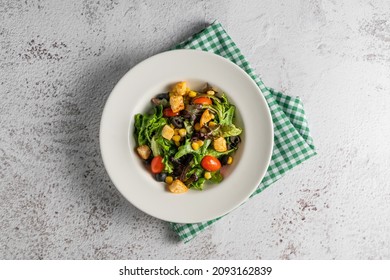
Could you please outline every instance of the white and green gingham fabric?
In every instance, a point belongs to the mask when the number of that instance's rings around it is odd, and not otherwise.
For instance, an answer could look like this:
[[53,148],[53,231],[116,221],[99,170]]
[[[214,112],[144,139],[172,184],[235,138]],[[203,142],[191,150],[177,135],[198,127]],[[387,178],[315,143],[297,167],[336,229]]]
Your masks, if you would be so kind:
[[[256,82],[267,101],[270,109],[274,125],[274,145],[272,158],[266,174],[259,186],[251,196],[251,198],[262,191],[280,178],[289,170],[316,154],[301,100],[297,97],[290,97],[265,86],[259,77],[251,67],[246,59],[233,41],[223,28],[220,23],[216,22],[213,24],[176,46],[175,49],[196,49],[215,53],[230,60],[243,69]],[[192,224],[184,224],[170,223],[173,229],[184,242],[187,242],[193,238],[199,233],[220,219],[221,217],[216,219],[204,222]]]

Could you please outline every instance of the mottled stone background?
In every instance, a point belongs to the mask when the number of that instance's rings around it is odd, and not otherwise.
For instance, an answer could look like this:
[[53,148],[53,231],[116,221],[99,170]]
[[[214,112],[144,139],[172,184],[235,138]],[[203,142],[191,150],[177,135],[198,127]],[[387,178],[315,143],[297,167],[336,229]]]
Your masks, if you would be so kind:
[[[0,259],[175,259],[253,258],[263,259],[390,259],[390,1],[271,1],[133,1],[117,0],[51,1],[47,0],[27,1],[0,0]],[[274,185],[187,244],[180,243],[166,223],[144,214],[122,198],[110,181],[103,167],[98,146],[98,130],[103,105],[114,85],[124,73],[143,59],[167,49],[211,23],[217,18],[237,43],[267,85],[303,99],[319,155],[299,166]]]

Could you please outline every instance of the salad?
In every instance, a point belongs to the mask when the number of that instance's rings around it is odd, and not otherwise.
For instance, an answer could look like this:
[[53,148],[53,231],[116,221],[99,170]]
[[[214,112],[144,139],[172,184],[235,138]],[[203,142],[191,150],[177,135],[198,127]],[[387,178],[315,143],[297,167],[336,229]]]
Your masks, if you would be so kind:
[[233,164],[233,154],[238,148],[241,138],[242,129],[234,124],[235,116],[235,106],[229,102],[225,94],[219,92],[207,84],[203,90],[199,91],[191,90],[186,82],[182,81],[175,84],[169,93],[158,94],[150,100],[154,107],[151,114],[135,114],[134,135],[137,146],[136,151],[156,180],[167,184],[167,189],[173,193],[184,193],[190,189],[203,190],[205,182],[220,183],[223,179],[221,172],[221,166]]

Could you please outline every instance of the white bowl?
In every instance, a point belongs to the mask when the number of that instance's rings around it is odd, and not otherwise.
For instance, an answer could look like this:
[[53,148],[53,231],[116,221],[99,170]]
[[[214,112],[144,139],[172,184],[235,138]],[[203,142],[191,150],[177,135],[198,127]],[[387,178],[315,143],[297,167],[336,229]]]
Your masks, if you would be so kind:
[[[135,206],[146,213],[163,220],[181,223],[192,223],[205,221],[219,217],[229,212],[247,200],[260,183],[268,167],[271,158],[273,145],[273,125],[268,106],[260,90],[253,80],[239,67],[225,58],[206,52],[191,50],[175,50],[156,55],[142,62],[130,70],[117,84],[107,100],[102,117],[100,131],[100,144],[103,161],[106,169],[113,183],[125,198]],[[166,92],[169,86],[179,81],[187,81],[191,87],[195,88],[207,82],[226,93],[230,102],[236,105],[237,124],[244,129],[242,136],[242,141],[234,157],[234,164],[224,169],[225,178],[220,184],[208,186],[204,191],[191,190],[183,194],[173,194],[167,191],[163,183],[155,181],[151,175],[145,168],[134,150],[136,144],[133,135],[134,115],[138,113],[145,113],[150,107],[150,99],[158,93]]]

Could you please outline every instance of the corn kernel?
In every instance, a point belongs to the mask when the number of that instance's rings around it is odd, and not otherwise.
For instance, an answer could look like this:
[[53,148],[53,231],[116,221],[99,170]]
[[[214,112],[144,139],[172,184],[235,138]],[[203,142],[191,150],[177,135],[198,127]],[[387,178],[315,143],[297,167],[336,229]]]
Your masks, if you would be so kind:
[[199,144],[195,142],[194,141],[191,145],[192,149],[196,151],[197,150],[199,149]]
[[216,122],[210,121],[208,124],[209,127],[214,127],[218,124]]
[[215,115],[213,114],[211,114],[211,118],[214,119],[215,117]]
[[174,135],[179,135],[179,129],[175,128],[174,131]]
[[180,136],[183,137],[187,136],[186,135],[186,129],[182,128],[183,129],[179,129],[179,131],[178,131]]
[[205,172],[204,177],[207,181],[208,180],[212,177],[210,172]]
[[212,90],[210,90],[206,92],[208,93],[206,94],[210,95],[214,95],[216,93]]
[[169,126],[174,129],[175,128],[173,124],[170,124]]
[[204,141],[200,140],[197,140],[196,143],[200,146],[198,147],[202,147],[204,145]]
[[180,135],[174,135],[172,138],[173,141],[178,142],[182,139],[181,138]]
[[171,184],[173,181],[173,177],[171,176],[167,176],[165,180],[165,181],[167,184]]
[[174,141],[175,145],[178,147],[179,147],[181,143],[178,141]]
[[229,156],[227,161],[227,165],[228,163],[229,165],[233,163],[233,157]]
[[190,91],[188,95],[188,96],[192,98],[196,97],[197,93],[194,91]]
[[196,123],[194,126],[195,130],[197,131],[201,130],[199,129],[201,128],[199,123]]

